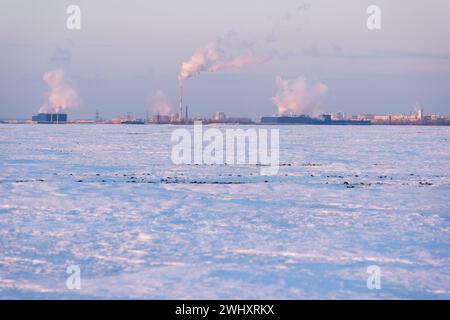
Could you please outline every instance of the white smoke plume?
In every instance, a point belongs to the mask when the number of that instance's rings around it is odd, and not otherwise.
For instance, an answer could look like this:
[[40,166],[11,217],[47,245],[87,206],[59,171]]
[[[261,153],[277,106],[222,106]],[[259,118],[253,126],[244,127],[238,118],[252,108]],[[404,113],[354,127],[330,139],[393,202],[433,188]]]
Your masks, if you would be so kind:
[[55,70],[44,73],[43,79],[50,88],[50,92],[46,93],[46,101],[42,107],[40,108],[39,112],[45,112],[49,111],[49,109],[55,112],[58,112],[77,106],[79,102],[79,98],[75,89],[65,81],[64,76],[64,70],[60,68]]
[[158,90],[155,92],[147,97],[147,103],[149,104],[152,111],[157,114],[164,115],[172,115],[173,113],[173,108],[169,100],[163,90]]
[[276,82],[278,89],[277,95],[271,99],[278,109],[278,115],[299,115],[303,114],[310,115],[318,115],[320,112],[321,100],[328,90],[328,88],[324,83],[319,82],[312,86],[308,86],[306,79],[302,77],[298,77],[297,79],[290,81],[277,76],[276,78]]
[[182,63],[182,65],[179,77],[180,84],[185,80],[202,72],[215,72],[226,69],[241,69],[251,65],[263,63],[264,59],[255,55],[251,52],[243,53],[245,54],[235,55],[230,52],[231,50],[230,45],[226,40],[218,39],[210,42],[204,47],[197,49],[189,61]]

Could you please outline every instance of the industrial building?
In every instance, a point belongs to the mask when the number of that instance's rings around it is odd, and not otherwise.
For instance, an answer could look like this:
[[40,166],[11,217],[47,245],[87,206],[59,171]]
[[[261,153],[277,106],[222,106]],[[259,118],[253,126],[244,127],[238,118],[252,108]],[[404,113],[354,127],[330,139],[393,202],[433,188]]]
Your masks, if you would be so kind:
[[111,121],[112,124],[137,124],[142,125],[140,124],[145,124],[145,120],[144,119],[128,117],[126,118],[116,117],[118,118],[113,118]]
[[325,114],[318,118],[314,118],[307,115],[293,116],[270,116],[261,118],[261,124],[297,124],[320,125],[370,125],[370,121],[362,120],[336,120],[332,119],[330,114]]
[[38,115],[34,116],[32,116],[32,121],[36,122],[40,124],[59,124],[66,123],[68,119],[67,114],[59,113],[39,113]]

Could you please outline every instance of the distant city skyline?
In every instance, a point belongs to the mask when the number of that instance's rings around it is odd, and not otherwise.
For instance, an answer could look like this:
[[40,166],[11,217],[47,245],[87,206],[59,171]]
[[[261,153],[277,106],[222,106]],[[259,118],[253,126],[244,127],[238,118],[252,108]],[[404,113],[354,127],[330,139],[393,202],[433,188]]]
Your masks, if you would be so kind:
[[105,1],[76,1],[82,12],[82,30],[67,30],[66,25],[66,9],[73,1],[43,1],[37,2],[1,0],[0,31],[1,58],[0,63],[0,118],[30,118],[49,100],[50,79],[44,80],[44,74],[60,69],[64,71],[64,81],[76,90],[76,102],[67,112],[71,119],[94,118],[97,108],[106,119],[125,115],[129,112],[142,117],[155,111],[149,98],[159,91],[164,93],[166,106],[178,111],[180,67],[215,40],[220,42],[215,52],[220,54],[223,71],[208,72],[218,66],[215,60],[202,66],[201,73],[184,81],[184,102],[193,116],[212,116],[218,111],[234,116],[257,118],[278,113],[274,97],[280,94],[280,85],[307,87],[299,96],[310,96],[310,88],[323,85],[316,108],[319,112],[347,113],[396,114],[413,112],[417,102],[429,113],[450,115],[450,42],[449,1],[438,0],[430,4],[424,1],[376,1],[382,10],[382,30],[371,31],[366,28],[366,8],[373,2],[365,1],[338,4],[330,0],[274,2],[260,6],[258,1],[212,3],[206,0],[189,2]]
[[21,124],[37,123],[40,124],[61,124],[65,123],[86,124],[176,124],[192,125],[197,122],[205,124],[301,124],[330,125],[405,125],[450,126],[450,116],[440,114],[426,113],[420,105],[416,105],[416,111],[404,114],[367,114],[361,113],[353,115],[342,112],[335,113],[325,112],[317,116],[311,116],[299,113],[280,114],[273,116],[263,116],[259,119],[254,119],[243,117],[229,117],[223,112],[217,111],[213,117],[203,116],[190,116],[186,109],[182,116],[178,113],[157,112],[151,116],[147,113],[145,117],[136,117],[129,111],[125,117],[115,117],[111,119],[107,119],[101,116],[99,110],[96,110],[95,119],[90,118],[80,119],[68,119],[68,115],[64,111],[58,110],[50,112],[40,111],[30,119],[0,119],[0,123]]

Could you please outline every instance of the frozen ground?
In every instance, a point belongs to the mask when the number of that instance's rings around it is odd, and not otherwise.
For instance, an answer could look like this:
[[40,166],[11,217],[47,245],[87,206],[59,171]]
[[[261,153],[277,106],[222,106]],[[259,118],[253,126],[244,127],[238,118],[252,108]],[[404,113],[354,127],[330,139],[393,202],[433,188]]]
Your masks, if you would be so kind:
[[[365,127],[285,126],[280,129],[282,166],[277,177],[261,177],[257,166],[174,166],[169,159],[171,126],[76,125],[0,125],[0,298],[262,298],[345,298],[450,298],[450,127]],[[66,289],[66,267],[72,264],[80,265],[83,286],[78,292]],[[381,268],[381,290],[368,291],[366,268],[374,264]]]

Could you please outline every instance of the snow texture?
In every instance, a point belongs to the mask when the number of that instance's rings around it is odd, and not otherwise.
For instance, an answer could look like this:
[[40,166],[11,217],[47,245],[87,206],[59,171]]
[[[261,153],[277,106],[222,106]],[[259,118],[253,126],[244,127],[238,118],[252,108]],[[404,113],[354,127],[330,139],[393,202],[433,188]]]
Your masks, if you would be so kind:
[[[5,125],[0,125],[0,298],[56,299],[105,298],[174,299],[180,298],[233,299],[368,299],[393,298],[450,299],[450,127],[379,126],[280,126],[280,170],[278,176],[262,177],[257,165],[173,165],[170,159],[171,146],[170,134],[178,126],[76,125]],[[81,290],[68,290],[66,268],[73,264],[81,267]],[[381,290],[368,290],[366,268],[374,264],[381,268]]]

